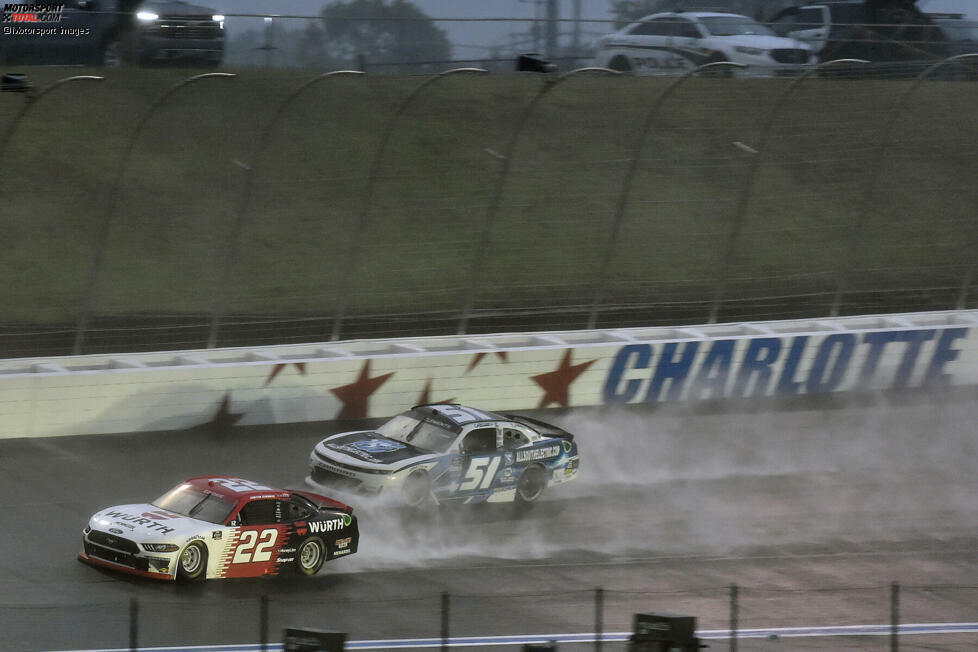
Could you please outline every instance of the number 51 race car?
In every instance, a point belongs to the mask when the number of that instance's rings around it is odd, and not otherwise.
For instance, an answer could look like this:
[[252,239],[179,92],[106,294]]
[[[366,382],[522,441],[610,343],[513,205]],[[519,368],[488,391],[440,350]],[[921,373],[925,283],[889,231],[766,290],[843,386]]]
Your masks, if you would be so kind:
[[393,418],[375,430],[341,433],[323,439],[310,454],[308,484],[368,495],[394,494],[399,502],[412,506],[420,506],[428,503],[535,502],[549,485],[568,481],[576,477],[579,465],[578,448],[571,434],[555,426],[523,416],[497,414],[455,404],[436,404],[415,407]]
[[348,505],[314,493],[276,489],[249,481],[226,476],[205,476],[188,479],[150,504],[131,504],[105,509],[93,515],[83,533],[83,551],[77,556],[84,562],[145,577],[188,580],[275,575],[283,568],[292,569],[300,575],[314,575],[326,561],[357,552],[359,534],[357,521]]

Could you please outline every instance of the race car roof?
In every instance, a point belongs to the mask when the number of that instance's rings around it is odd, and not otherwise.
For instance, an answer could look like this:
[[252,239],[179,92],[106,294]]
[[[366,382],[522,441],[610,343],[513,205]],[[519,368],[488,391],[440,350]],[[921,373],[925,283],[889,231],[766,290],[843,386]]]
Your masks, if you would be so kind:
[[249,500],[257,498],[273,498],[287,500],[290,496],[290,492],[233,476],[211,475],[187,479],[186,483],[197,489],[210,491],[216,494],[234,501]]
[[458,427],[474,422],[491,421],[508,421],[506,417],[495,413],[457,404],[444,404],[433,404],[418,406],[412,409],[427,416],[434,416],[450,422]]

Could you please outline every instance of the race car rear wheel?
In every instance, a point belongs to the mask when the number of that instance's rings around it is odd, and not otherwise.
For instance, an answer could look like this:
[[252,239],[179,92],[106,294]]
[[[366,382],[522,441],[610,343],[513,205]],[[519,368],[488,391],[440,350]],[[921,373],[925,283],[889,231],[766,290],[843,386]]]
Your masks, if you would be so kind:
[[177,578],[186,581],[196,581],[204,578],[207,564],[207,552],[204,546],[200,542],[196,541],[187,545],[179,556]]
[[537,465],[533,465],[524,470],[519,479],[516,490],[516,499],[518,503],[527,504],[535,502],[542,494],[547,484],[546,472],[544,468]]
[[632,72],[632,65],[626,57],[620,55],[613,58],[609,63],[608,67],[612,70],[623,72]]
[[317,537],[311,537],[306,539],[301,543],[296,552],[295,563],[296,570],[299,574],[309,576],[315,575],[319,571],[323,564],[325,559],[325,546],[321,538]]

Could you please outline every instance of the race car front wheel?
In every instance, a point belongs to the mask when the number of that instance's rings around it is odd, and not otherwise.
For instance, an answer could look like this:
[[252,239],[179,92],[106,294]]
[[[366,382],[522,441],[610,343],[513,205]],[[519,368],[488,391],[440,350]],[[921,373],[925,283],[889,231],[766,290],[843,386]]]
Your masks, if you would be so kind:
[[196,581],[204,578],[207,564],[207,552],[203,545],[196,541],[189,544],[182,552],[179,559],[177,578],[186,581]]
[[535,502],[542,494],[547,484],[546,477],[546,472],[544,468],[540,466],[529,466],[520,476],[516,490],[516,499],[518,503],[527,504]]
[[402,494],[402,500],[406,506],[417,508],[422,507],[428,503],[431,495],[430,479],[426,472],[420,471],[416,471],[410,475],[405,479]]
[[325,558],[325,546],[322,540],[318,537],[311,537],[304,540],[300,545],[296,553],[295,562],[295,567],[297,572],[302,575],[309,576],[316,574],[323,565]]

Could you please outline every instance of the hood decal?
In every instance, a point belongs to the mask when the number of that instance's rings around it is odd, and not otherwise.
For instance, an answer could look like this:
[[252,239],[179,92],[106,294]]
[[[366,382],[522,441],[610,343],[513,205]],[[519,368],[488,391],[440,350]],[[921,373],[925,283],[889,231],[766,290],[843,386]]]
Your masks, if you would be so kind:
[[325,442],[324,447],[362,461],[374,464],[388,465],[423,456],[430,455],[431,453],[407,443],[396,441],[371,432],[358,432],[331,438]]
[[149,541],[163,536],[196,534],[199,529],[214,530],[214,524],[207,524],[192,518],[165,511],[148,504],[137,504],[135,505],[123,505],[102,510],[93,516],[91,525],[98,529],[124,529],[127,537],[139,541]]

